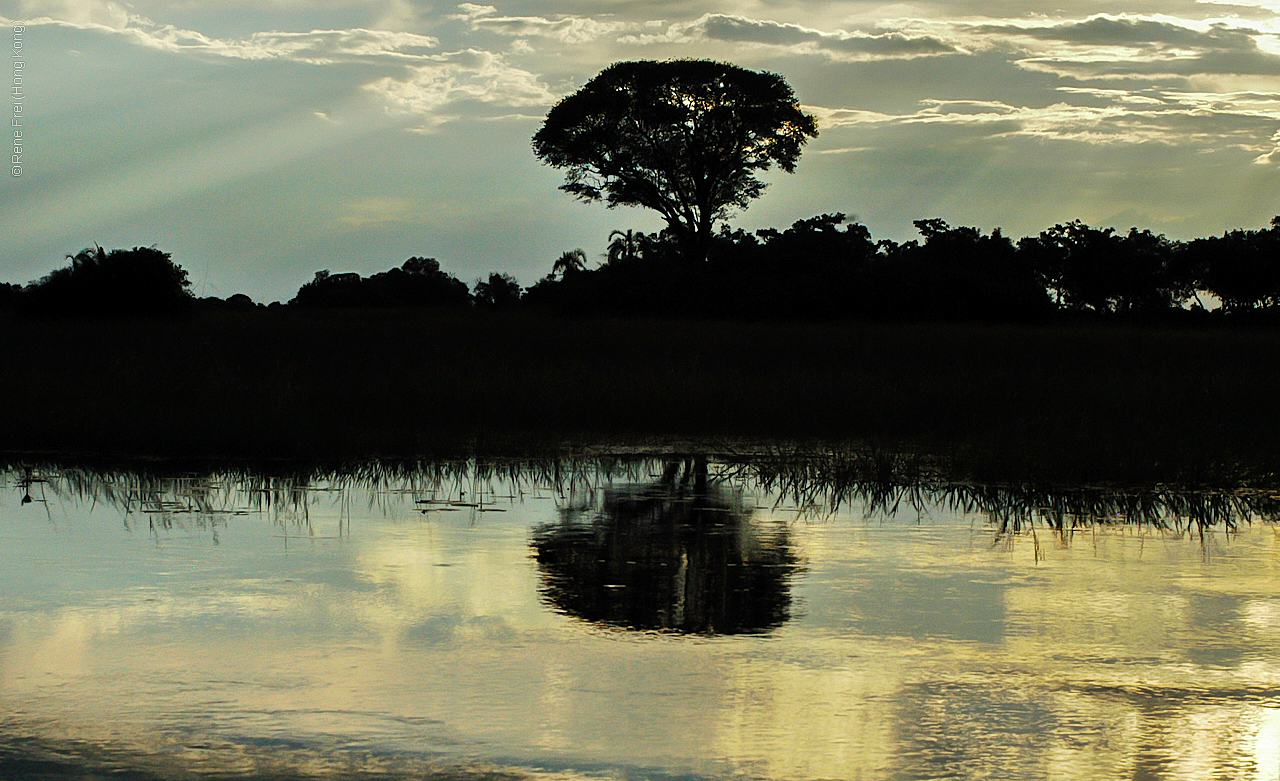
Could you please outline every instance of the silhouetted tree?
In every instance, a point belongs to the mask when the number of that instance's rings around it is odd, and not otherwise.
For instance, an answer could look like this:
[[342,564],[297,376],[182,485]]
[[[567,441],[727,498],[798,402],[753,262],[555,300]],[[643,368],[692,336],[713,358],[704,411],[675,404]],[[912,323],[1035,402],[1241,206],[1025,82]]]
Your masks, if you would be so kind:
[[172,261],[171,255],[153,247],[136,247],[130,250],[118,249],[108,251],[95,246],[68,257],[70,266],[57,269],[26,287],[22,299],[23,310],[37,314],[103,316],[170,316],[187,310],[193,301],[186,271]]
[[489,309],[504,309],[511,308],[519,304],[521,299],[522,289],[517,280],[509,274],[494,272],[489,275],[487,280],[477,280],[474,286],[473,298],[477,306]]
[[764,229],[756,232],[766,252],[782,262],[795,264],[820,259],[842,265],[866,262],[878,254],[879,247],[871,238],[869,230],[859,223],[848,223],[841,229],[846,220],[844,213],[832,213],[796,221],[787,230]]
[[1239,230],[1230,231],[1219,237],[1211,237],[1193,240],[1187,247],[1188,263],[1201,289],[1208,290],[1220,299],[1225,313],[1236,313],[1257,308],[1280,305],[1280,216],[1272,220],[1270,228],[1261,231]]
[[608,263],[628,262],[639,258],[642,250],[643,233],[628,229],[627,231],[613,230],[609,235],[609,242],[606,257]]
[[195,305],[198,310],[211,311],[250,311],[261,307],[248,296],[242,293],[237,293],[225,299],[214,296],[203,297],[196,300]]
[[562,278],[568,275],[577,273],[585,270],[587,261],[585,252],[580,248],[562,253],[553,265],[551,273],[553,277],[558,276]]
[[289,304],[304,308],[322,308],[357,307],[370,305],[360,284],[361,280],[359,274],[353,273],[332,274],[327,268],[315,272],[313,279],[302,286]]
[[327,270],[316,272],[315,278],[300,288],[290,305],[306,308],[362,307],[410,307],[465,306],[470,304],[470,293],[466,284],[452,275],[441,270],[438,261],[431,258],[411,257],[402,266],[364,278],[355,273],[332,274]]
[[843,226],[845,215],[835,212],[797,221],[785,230],[767,229],[756,231],[757,241],[725,234],[716,245],[716,254],[730,252],[741,257],[733,262],[721,262],[720,267],[727,271],[735,264],[745,271],[737,293],[745,311],[768,312],[775,316],[826,317],[866,317],[877,293],[869,287],[868,264],[878,253],[878,248],[865,226],[854,222]]
[[22,287],[16,284],[4,283],[0,283],[0,310],[9,309],[15,309],[19,306],[19,302],[22,292]]
[[250,310],[258,306],[248,295],[241,293],[237,293],[227,298],[226,303],[229,308],[240,311],[245,311]]
[[886,273],[880,275],[881,284],[890,279],[885,297],[898,303],[899,313],[915,319],[973,320],[1027,320],[1046,316],[1051,310],[1051,304],[1032,267],[1018,254],[1014,244],[998,228],[985,235],[973,227],[952,227],[941,218],[913,221],[924,240],[923,245],[913,241],[887,249]]
[[453,275],[442,270],[438,261],[434,258],[410,257],[400,268],[374,275],[371,279],[384,288],[393,288],[399,291],[401,300],[415,306],[464,306],[469,303],[469,291],[466,284]]
[[1035,237],[1024,238],[1019,244],[1019,249],[1060,306],[1071,310],[1107,313],[1148,312],[1169,308],[1187,296],[1187,284],[1173,274],[1174,244],[1162,236],[1132,228],[1127,235],[1116,235],[1114,228],[1096,229],[1078,221],[1056,225]]
[[815,119],[801,111],[789,85],[777,74],[750,71],[727,63],[701,60],[617,62],[553,107],[533,141],[534,154],[551,166],[567,169],[564,190],[585,201],[604,200],[608,206],[640,205],[660,213],[688,259],[706,259],[715,223],[760,195],[766,187],[755,174],[775,166],[792,173],[806,140],[818,134]]
[[1125,307],[1120,311],[1141,312],[1156,312],[1180,306],[1194,296],[1196,284],[1178,258],[1183,249],[1181,244],[1149,231],[1132,227],[1123,238],[1125,261],[1122,266],[1121,289],[1118,302]]

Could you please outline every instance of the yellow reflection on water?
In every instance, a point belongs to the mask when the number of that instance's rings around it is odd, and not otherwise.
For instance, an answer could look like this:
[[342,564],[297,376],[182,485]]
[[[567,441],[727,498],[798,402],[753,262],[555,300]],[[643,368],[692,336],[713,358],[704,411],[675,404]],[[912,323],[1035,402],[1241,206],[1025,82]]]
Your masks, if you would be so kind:
[[[318,527],[345,522],[347,533],[286,546],[270,513],[237,517],[219,528],[219,540],[187,535],[181,545],[123,530],[108,508],[63,504],[67,524],[45,535],[25,508],[0,506],[0,572],[8,572],[0,614],[0,734],[87,741],[139,756],[247,773],[264,755],[320,776],[338,774],[344,757],[376,764],[389,757],[564,776],[665,775],[783,779],[1049,778],[1280,779],[1280,598],[1274,593],[1280,546],[1268,525],[1197,537],[1118,525],[1065,536],[998,535],[980,518],[938,509],[868,518],[860,506],[820,518],[785,509],[754,510],[735,544],[749,558],[783,525],[797,570],[788,579],[790,619],[761,633],[724,636],[630,629],[586,620],[548,604],[529,532],[568,511],[563,503],[510,500],[499,513],[420,514],[408,493],[397,502],[385,495],[314,501],[306,517]],[[777,497],[752,496],[743,507],[773,507]]]

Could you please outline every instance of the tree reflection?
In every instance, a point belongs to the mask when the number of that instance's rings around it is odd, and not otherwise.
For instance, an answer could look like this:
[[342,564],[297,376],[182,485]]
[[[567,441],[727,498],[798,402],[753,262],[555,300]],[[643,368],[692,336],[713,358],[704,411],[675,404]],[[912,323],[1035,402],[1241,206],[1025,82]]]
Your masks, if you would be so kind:
[[710,634],[762,633],[783,624],[791,615],[790,578],[797,566],[785,526],[767,527],[751,522],[750,513],[733,493],[708,481],[705,457],[666,460],[657,481],[602,490],[598,508],[565,510],[559,522],[535,528],[532,543],[542,576],[542,596],[554,609],[593,622],[634,629]]

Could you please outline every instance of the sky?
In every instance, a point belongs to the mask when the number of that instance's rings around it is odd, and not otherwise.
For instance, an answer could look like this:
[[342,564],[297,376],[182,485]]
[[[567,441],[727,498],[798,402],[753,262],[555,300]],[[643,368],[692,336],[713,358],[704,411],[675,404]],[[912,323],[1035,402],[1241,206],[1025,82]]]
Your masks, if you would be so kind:
[[770,172],[765,195],[730,222],[749,231],[837,211],[866,224],[876,238],[910,239],[915,219],[934,218],[1022,237],[1075,218],[1100,227],[1145,227],[1178,239],[1265,226],[1280,206],[1280,0],[904,0],[492,0],[492,4],[419,0],[0,0],[0,78],[23,80],[5,113],[21,116],[21,176],[5,170],[0,190],[0,281],[26,284],[86,247],[158,246],[188,271],[196,295],[247,294],[259,301],[287,300],[318,271],[376,273],[424,255],[467,282],[497,270],[530,284],[546,274],[561,252],[580,247],[599,260],[612,230],[658,230],[662,221],[645,210],[580,203],[557,189],[564,176],[535,159],[529,143],[549,108],[614,61],[706,57],[783,75],[820,126],[793,174]]

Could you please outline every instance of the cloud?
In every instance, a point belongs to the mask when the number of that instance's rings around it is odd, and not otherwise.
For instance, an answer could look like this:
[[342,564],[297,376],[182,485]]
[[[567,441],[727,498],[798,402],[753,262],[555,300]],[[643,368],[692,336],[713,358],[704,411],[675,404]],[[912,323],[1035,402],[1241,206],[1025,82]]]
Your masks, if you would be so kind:
[[1280,57],[1259,45],[1271,35],[1253,27],[1214,22],[1123,16],[1096,15],[1085,19],[972,25],[969,29],[972,34],[985,38],[981,45],[1007,47],[1016,53],[1013,58],[1021,68],[1084,80],[1119,79],[1186,83],[1189,78],[1231,76],[1280,77]]
[[242,39],[215,39],[194,31],[167,26],[150,27],[137,25],[123,31],[141,45],[177,53],[205,54],[247,60],[282,59],[323,65],[344,62],[413,62],[428,59],[431,51],[439,46],[437,38],[412,33],[362,29],[336,30],[314,30],[307,32],[260,31]]
[[557,98],[538,77],[529,71],[509,65],[500,54],[479,50],[470,49],[430,56],[427,62],[412,65],[404,78],[386,77],[366,85],[365,89],[381,97],[389,106],[398,111],[421,116],[425,121],[424,129],[429,129],[457,117],[446,110],[464,103],[488,104],[503,108],[552,105]]
[[510,17],[486,16],[472,20],[472,28],[514,37],[541,37],[550,38],[566,44],[580,44],[603,38],[629,28],[629,24],[618,22],[603,22],[589,18],[568,16],[551,19],[539,17]]
[[494,15],[498,12],[495,6],[478,4],[467,2],[458,6],[462,13],[449,15],[445,18],[451,19],[469,21],[487,15]]
[[338,221],[355,228],[376,227],[384,227],[392,224],[412,221],[416,205],[413,200],[407,198],[385,197],[370,197],[352,200],[343,204]]
[[250,45],[272,55],[311,63],[324,64],[342,61],[373,60],[412,62],[427,58],[431,52],[439,47],[439,40],[434,37],[405,32],[360,29],[346,30],[317,30],[303,33],[273,32],[256,33],[249,37]]
[[1255,157],[1252,162],[1259,165],[1267,165],[1280,164],[1280,130],[1271,137],[1271,143],[1272,149]]
[[[264,31],[237,38],[218,38],[170,25],[159,25],[134,15],[122,28],[106,30],[95,24],[87,28],[116,34],[143,48],[178,54],[252,61],[275,60],[321,65],[362,63],[393,67],[394,73],[363,84],[364,93],[377,96],[394,112],[422,117],[419,129],[428,130],[464,115],[488,118],[492,111],[476,111],[477,105],[501,108],[498,116],[511,116],[510,108],[551,106],[557,98],[534,72],[509,65],[502,55],[474,48],[439,53],[439,39],[423,34],[362,28],[317,30],[302,32]],[[466,4],[462,9],[472,17],[491,19],[491,7]],[[81,27],[69,21],[49,21],[45,23],[72,28]],[[557,34],[572,35],[568,27]]]
[[911,35],[896,31],[874,33],[837,31],[827,32],[798,25],[722,14],[707,14],[692,22],[673,24],[662,34],[646,34],[622,38],[623,42],[640,43],[688,43],[707,41],[749,44],[781,48],[797,54],[820,54],[836,59],[905,58],[955,53],[958,49],[937,37],[929,35]]
[[895,121],[900,115],[849,108],[831,107],[804,105],[804,110],[815,117],[821,130],[853,126],[861,126]]
[[467,22],[472,31],[484,31],[517,38],[539,37],[547,38],[567,44],[585,43],[605,37],[633,27],[629,23],[614,21],[601,21],[588,17],[561,15],[553,17],[529,16],[499,16],[494,6],[464,3],[459,6],[463,13],[451,15],[448,18]]
[[1162,77],[1189,78],[1200,76],[1253,76],[1273,78],[1280,77],[1280,56],[1258,51],[1211,51],[1199,55],[1142,59],[1114,59],[1106,60],[1070,59],[1059,57],[1032,57],[1021,60],[1019,64],[1025,67],[1078,78],[1094,80],[1108,78],[1140,78],[1148,81]]
[[1105,103],[1135,104],[1153,106],[1159,106],[1168,105],[1171,101],[1158,94],[1151,94],[1146,91],[1135,91],[1113,88],[1063,86],[1058,88],[1059,92],[1078,98],[1094,98]]
[[1132,99],[1120,95],[1104,105],[1085,105],[1064,101],[1038,107],[1015,106],[996,101],[952,100],[925,100],[916,112],[895,114],[823,107],[808,107],[824,130],[848,129],[880,132],[892,129],[903,131],[924,127],[951,128],[967,137],[1030,137],[1053,141],[1071,141],[1097,145],[1143,144],[1151,143],[1207,151],[1231,147],[1247,150],[1263,156],[1280,155],[1276,148],[1280,134],[1272,135],[1280,121],[1280,96],[1249,111],[1222,110],[1207,102],[1203,96],[1187,95],[1156,100],[1140,94]]
[[107,0],[23,0],[17,5],[21,12],[17,18],[25,20],[29,24],[36,24],[47,21],[59,21],[82,27],[103,27],[116,30],[122,30],[136,17],[121,4]]
[[[429,59],[431,52],[440,46],[436,37],[413,33],[359,28],[300,32],[271,31],[257,32],[243,38],[219,38],[206,35],[198,31],[158,24],[138,15],[112,15],[113,3],[75,3],[71,11],[65,10],[59,17],[43,16],[26,20],[29,25],[49,25],[102,31],[122,36],[139,46],[179,54],[200,55],[249,60],[281,59],[322,65],[346,62],[408,63]],[[73,6],[69,1],[60,5]],[[108,22],[92,21],[101,18]]]

